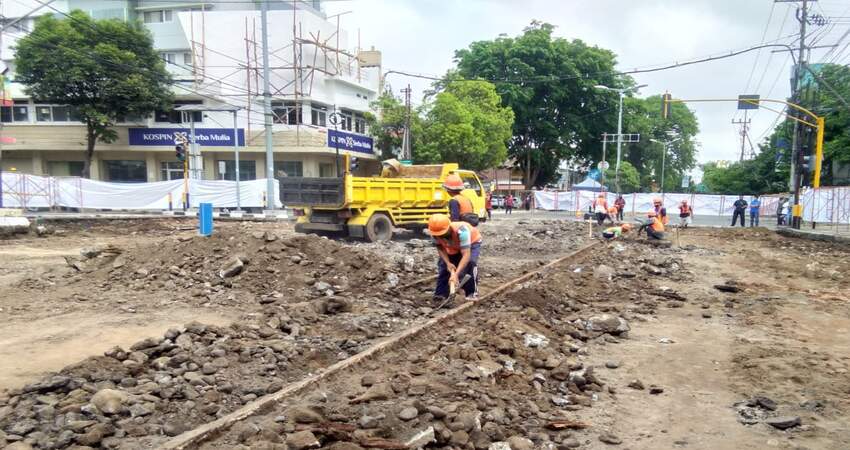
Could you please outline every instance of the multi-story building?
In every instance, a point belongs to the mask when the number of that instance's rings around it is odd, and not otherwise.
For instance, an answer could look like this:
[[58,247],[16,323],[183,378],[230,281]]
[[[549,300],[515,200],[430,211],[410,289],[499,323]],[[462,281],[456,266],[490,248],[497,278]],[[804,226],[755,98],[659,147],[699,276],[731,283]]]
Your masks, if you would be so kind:
[[[339,17],[326,18],[320,0],[296,2],[270,0],[268,16],[269,62],[273,112],[274,173],[292,176],[336,176],[336,148],[360,157],[362,169],[378,161],[367,133],[365,115],[380,89],[380,53],[374,50],[360,51],[359,42],[351,42],[346,32],[339,28]],[[266,176],[260,12],[258,4],[253,2],[105,0],[67,0],[37,12],[53,14],[79,9],[98,19],[140,20],[147,26],[174,80],[175,107],[191,104],[212,108],[237,106],[236,125],[240,151],[240,179],[247,180]],[[193,120],[200,154],[193,172],[206,179],[235,179],[234,120],[232,112],[216,111],[185,113],[168,109],[144,118],[129,118],[115,126],[119,139],[111,144],[97,143],[90,176],[97,180],[125,182],[163,181],[183,177],[183,167],[175,153],[175,135],[188,131]],[[11,84],[6,85],[14,104],[2,107],[2,170],[58,176],[80,175],[83,166],[85,143],[84,127],[69,106],[38,103],[25,95],[24,87],[14,82],[14,42],[33,28],[32,19],[26,19],[3,31],[2,56]],[[329,119],[336,110],[337,126]]]

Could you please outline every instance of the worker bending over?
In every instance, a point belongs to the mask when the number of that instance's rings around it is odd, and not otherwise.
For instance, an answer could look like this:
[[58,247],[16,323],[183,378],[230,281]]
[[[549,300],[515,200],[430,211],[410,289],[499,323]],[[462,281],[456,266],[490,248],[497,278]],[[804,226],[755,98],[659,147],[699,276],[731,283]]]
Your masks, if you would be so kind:
[[449,174],[443,184],[444,188],[452,198],[449,201],[449,219],[454,222],[462,221],[478,226],[479,218],[475,211],[471,200],[461,193],[465,188],[463,181],[457,174]]
[[667,225],[669,223],[669,219],[667,215],[667,211],[665,207],[663,207],[663,203],[661,198],[655,197],[653,200],[654,211],[659,219],[663,225]]
[[[428,228],[439,254],[437,283],[434,295],[435,300],[447,299],[450,293],[450,284],[463,288],[465,295],[467,299],[477,299],[478,293],[478,270],[477,265],[482,240],[479,231],[468,223],[459,221],[451,221],[449,217],[443,214],[434,214],[429,219]],[[471,278],[462,286],[457,286],[467,273]]]
[[664,239],[664,233],[665,229],[662,220],[654,210],[648,213],[648,220],[642,223],[638,231],[639,236],[641,231],[645,230],[649,239],[662,240]]
[[602,232],[602,237],[608,240],[612,240],[621,237],[622,234],[629,232],[632,228],[631,224],[626,223],[619,226],[610,227],[606,229]]

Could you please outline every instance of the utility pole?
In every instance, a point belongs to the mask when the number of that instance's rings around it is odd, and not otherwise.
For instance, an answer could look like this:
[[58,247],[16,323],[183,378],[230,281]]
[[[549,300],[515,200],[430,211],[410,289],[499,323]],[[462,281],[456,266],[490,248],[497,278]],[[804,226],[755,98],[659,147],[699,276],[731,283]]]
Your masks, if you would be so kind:
[[741,146],[740,163],[745,159],[745,147],[747,139],[747,134],[749,129],[749,125],[752,120],[747,118],[747,110],[744,110],[744,118],[739,120],[733,120],[730,122],[734,125],[741,125],[742,127],[740,134],[742,138],[741,141]]
[[[603,138],[602,157],[601,161],[606,161],[607,139],[608,134],[604,132],[602,136]],[[601,170],[601,183],[604,190],[605,182],[605,174],[606,170]]]
[[264,121],[266,156],[266,174],[267,182],[266,209],[270,210],[274,210],[276,205],[275,192],[273,145],[273,127],[269,73],[269,55],[267,14],[268,16],[268,0],[261,0],[261,20],[263,75],[263,93]]
[[[798,161],[800,153],[799,122],[795,120],[793,124],[791,164],[790,187],[793,192],[793,205],[791,226],[794,228],[800,228],[801,217],[794,214],[799,209],[801,176]],[[799,103],[799,94],[803,68],[805,64],[806,36],[806,28],[808,17],[808,4],[809,0],[801,0],[802,5],[797,9],[797,18],[800,24],[800,36],[797,62],[791,82],[792,92],[791,103]],[[798,0],[775,0],[776,3],[781,3],[798,2]],[[797,118],[799,114],[796,110],[792,111],[793,117]]]
[[405,88],[400,91],[405,94],[405,103],[406,113],[404,130],[403,134],[402,151],[402,160],[412,161],[411,136],[410,132],[411,124],[411,97],[412,89],[408,83],[407,88]]

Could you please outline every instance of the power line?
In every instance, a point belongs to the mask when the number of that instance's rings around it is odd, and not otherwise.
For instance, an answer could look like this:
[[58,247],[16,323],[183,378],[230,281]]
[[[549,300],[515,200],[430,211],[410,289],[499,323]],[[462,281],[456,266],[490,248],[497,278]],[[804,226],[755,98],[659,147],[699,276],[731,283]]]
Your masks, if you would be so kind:
[[[747,93],[748,91],[760,59],[761,53],[762,53],[760,48],[756,54],[752,67],[745,86],[742,92]],[[776,6],[776,3],[772,3],[769,15],[764,28],[760,44],[764,44],[765,42]],[[733,120],[738,116],[738,109],[733,116]],[[771,53],[766,66],[766,70],[769,65]],[[784,20],[782,26],[784,29]],[[780,35],[782,30],[780,28]]]

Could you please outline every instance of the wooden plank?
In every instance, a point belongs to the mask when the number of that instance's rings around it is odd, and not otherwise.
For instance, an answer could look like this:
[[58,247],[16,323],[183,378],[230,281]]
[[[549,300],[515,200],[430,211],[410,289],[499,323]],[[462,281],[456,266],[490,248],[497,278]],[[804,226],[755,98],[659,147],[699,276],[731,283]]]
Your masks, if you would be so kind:
[[478,304],[493,298],[565,261],[581,257],[599,243],[595,241],[569,254],[557,259],[531,272],[503,284],[474,301],[467,302],[442,314],[378,342],[362,352],[340,361],[326,368],[322,372],[288,385],[276,392],[262,397],[225,416],[179,435],[157,448],[164,450],[179,450],[195,448],[199,444],[225,431],[235,424],[259,412],[270,409],[286,398],[301,392],[333,375],[350,370],[365,360],[379,355],[398,346],[422,333],[466,312]]

